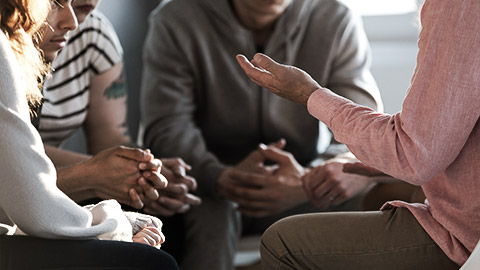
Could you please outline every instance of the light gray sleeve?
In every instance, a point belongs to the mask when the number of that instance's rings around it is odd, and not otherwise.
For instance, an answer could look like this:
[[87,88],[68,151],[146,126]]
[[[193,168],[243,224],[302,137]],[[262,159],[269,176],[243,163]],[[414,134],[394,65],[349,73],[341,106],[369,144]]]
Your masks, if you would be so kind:
[[219,175],[225,168],[213,154],[208,151],[195,117],[197,108],[196,104],[201,102],[201,94],[191,69],[193,64],[189,63],[186,57],[186,53],[182,51],[182,41],[175,33],[175,29],[162,21],[159,13],[152,13],[148,32],[145,43],[143,59],[144,63],[141,96],[141,111],[142,125],[145,131],[144,138],[144,146],[152,150],[155,155],[160,158],[173,157],[181,157],[192,166],[191,175],[197,179],[200,193],[216,196],[216,183]]
[[362,19],[349,11],[343,20],[335,39],[337,49],[334,58],[332,69],[327,87],[336,93],[349,99],[359,104],[370,107],[378,111],[383,111],[383,105],[378,87],[370,71],[371,61],[371,53],[369,43],[363,27]]

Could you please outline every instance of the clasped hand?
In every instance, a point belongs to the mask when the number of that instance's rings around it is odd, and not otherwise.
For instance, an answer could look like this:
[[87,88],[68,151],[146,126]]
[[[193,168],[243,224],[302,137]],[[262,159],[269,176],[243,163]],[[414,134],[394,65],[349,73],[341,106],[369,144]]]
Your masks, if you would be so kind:
[[[238,211],[246,215],[256,217],[261,217],[280,213],[295,206],[307,201],[307,198],[302,189],[301,178],[305,172],[292,155],[282,149],[286,142],[282,140],[268,146],[260,145],[258,149],[252,152],[241,162],[234,167],[229,168],[223,171],[218,180],[219,187],[219,191],[222,195],[238,204]],[[266,160],[275,162],[275,165],[265,165]]]
[[[103,151],[81,164],[79,169],[87,173],[88,180],[86,183],[93,192],[96,197],[104,199],[115,199],[122,203],[126,204],[138,209],[143,207],[143,198],[158,199],[159,195],[157,189],[164,189],[167,185],[167,180],[160,172],[162,165],[161,161],[157,159],[149,152],[141,149],[118,146]],[[149,184],[141,187],[137,182],[141,182]]]
[[[333,205],[337,205],[355,196],[367,188],[368,185],[376,181],[372,176],[376,176],[378,175],[358,174],[360,169],[367,170],[367,166],[357,163],[350,163],[356,161],[351,158],[334,158],[321,165],[314,168],[302,178],[303,185],[304,189],[310,200],[315,206],[321,209],[325,209]],[[371,173],[377,173],[378,171],[374,172],[372,168]]]
[[134,236],[133,234],[132,240],[133,242],[146,244],[155,247],[160,248],[161,244],[165,242],[165,237],[161,230],[163,225],[161,221],[155,217],[133,212],[125,212],[125,214],[132,226]]
[[[192,168],[180,158],[174,158],[170,159],[162,159],[163,166],[162,169],[162,173],[167,179],[169,184],[166,188],[157,190],[159,195],[158,199],[145,198],[145,203],[144,212],[154,215],[169,216],[179,213],[183,213],[189,210],[192,206],[201,204],[201,199],[190,192],[196,191],[197,183],[194,178],[185,174]],[[145,189],[148,188],[146,181],[139,181],[140,186]]]

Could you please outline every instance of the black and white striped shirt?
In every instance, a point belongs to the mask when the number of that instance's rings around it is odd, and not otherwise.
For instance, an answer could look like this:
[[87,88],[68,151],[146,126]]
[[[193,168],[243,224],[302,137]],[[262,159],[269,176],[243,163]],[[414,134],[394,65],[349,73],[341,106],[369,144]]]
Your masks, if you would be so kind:
[[58,146],[82,126],[88,113],[90,80],[92,76],[100,74],[107,71],[122,60],[123,50],[113,27],[106,17],[98,11],[93,11],[76,30],[71,33],[67,45],[59,54],[52,64],[53,69],[52,76],[46,80],[44,90],[44,104],[42,110],[39,131],[44,142],[49,145]]

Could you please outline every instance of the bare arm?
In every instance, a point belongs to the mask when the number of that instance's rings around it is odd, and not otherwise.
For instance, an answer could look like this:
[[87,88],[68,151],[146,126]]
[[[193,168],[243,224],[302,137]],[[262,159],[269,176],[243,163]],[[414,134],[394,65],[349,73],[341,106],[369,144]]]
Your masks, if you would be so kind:
[[52,161],[57,169],[59,169],[73,165],[91,158],[91,156],[59,148],[53,146],[45,145],[45,150],[48,156]]
[[89,111],[84,126],[87,143],[87,149],[89,154],[95,154],[103,150],[130,142],[130,138],[128,134],[127,117],[127,108],[126,104],[127,96],[126,83],[123,74],[123,64],[119,63],[107,71],[91,78],[90,88]]

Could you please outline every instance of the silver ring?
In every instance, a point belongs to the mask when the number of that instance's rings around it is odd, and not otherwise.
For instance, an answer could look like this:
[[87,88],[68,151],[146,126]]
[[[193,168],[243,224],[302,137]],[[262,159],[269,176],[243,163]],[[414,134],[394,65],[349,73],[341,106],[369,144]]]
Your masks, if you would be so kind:
[[334,199],[334,197],[333,196],[329,196],[328,200],[329,198],[329,201],[333,201]]

